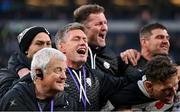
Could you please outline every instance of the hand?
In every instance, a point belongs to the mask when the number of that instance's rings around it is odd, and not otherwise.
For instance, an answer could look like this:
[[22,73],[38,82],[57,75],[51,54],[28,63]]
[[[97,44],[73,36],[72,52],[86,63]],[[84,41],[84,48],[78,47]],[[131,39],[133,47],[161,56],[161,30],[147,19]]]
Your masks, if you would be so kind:
[[120,56],[123,61],[127,64],[129,63],[129,60],[133,66],[136,66],[137,65],[137,61],[139,60],[141,55],[140,52],[136,51],[138,50],[133,49],[129,49],[125,51],[120,53]]
[[23,68],[19,70],[18,73],[19,77],[21,78],[28,74],[30,71],[28,68]]

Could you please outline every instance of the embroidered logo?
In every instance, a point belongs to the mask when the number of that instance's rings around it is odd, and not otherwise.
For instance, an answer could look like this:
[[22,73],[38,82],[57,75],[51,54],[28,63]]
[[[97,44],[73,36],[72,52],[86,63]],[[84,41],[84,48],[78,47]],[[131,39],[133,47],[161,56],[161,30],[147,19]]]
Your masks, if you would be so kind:
[[91,88],[92,82],[91,84],[91,79],[90,78],[86,78],[87,85],[88,84]]
[[110,68],[110,64],[108,62],[104,61],[104,64],[103,64],[106,69],[109,69]]
[[16,105],[15,100],[11,100],[13,101],[10,101],[10,106],[12,106]]

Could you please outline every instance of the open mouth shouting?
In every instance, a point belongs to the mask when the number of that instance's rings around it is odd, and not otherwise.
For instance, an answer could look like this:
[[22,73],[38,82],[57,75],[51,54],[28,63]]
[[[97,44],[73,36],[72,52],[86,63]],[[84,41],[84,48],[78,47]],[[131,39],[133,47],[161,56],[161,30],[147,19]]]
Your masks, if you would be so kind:
[[81,55],[85,55],[87,51],[87,48],[79,48],[77,51],[77,53]]
[[101,33],[97,36],[100,37],[98,38],[105,39],[105,35]]

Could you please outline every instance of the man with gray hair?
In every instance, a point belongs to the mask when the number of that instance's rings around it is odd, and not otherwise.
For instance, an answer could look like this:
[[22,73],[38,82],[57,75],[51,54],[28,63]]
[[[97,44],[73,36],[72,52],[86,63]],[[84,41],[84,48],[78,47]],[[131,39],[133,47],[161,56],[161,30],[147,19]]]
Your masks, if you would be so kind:
[[104,102],[104,100],[108,98],[111,93],[116,89],[113,88],[120,88],[127,84],[127,80],[123,78],[116,78],[111,76],[107,77],[107,75],[103,74],[103,73],[96,70],[92,69],[88,66],[86,64],[88,53],[88,42],[87,37],[85,33],[85,26],[79,23],[70,23],[58,31],[55,38],[56,47],[61,51],[67,56],[67,67],[68,65],[67,72],[67,78],[66,82],[67,86],[66,86],[65,90],[68,94],[68,96],[73,97],[78,103],[78,111],[99,111]]
[[30,74],[33,81],[29,82],[25,81],[21,81],[16,84],[13,88],[8,91],[6,95],[2,98],[0,105],[0,110],[4,110],[13,111],[11,110],[20,111],[57,111],[74,110],[73,100],[67,99],[67,98],[64,92],[64,88],[66,77],[66,76],[65,72],[67,67],[66,62],[66,56],[61,52],[55,49],[51,48],[44,48],[35,53],[34,55],[31,66],[31,72]]

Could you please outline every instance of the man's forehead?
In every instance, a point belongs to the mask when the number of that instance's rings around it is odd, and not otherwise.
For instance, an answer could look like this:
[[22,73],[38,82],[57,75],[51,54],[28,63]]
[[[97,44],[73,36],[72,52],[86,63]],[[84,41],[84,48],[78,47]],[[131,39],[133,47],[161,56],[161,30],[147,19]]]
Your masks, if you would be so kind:
[[87,17],[87,21],[93,21],[91,20],[96,21],[98,21],[102,19],[103,17],[106,21],[106,18],[104,14],[105,13],[92,13]]
[[51,40],[48,35],[48,37],[40,36],[38,36],[34,38],[33,41],[37,41],[44,42],[51,41]]
[[166,29],[162,29],[158,28],[157,29],[153,29],[151,32],[151,33],[156,35],[160,34],[164,34],[169,35]]
[[66,33],[66,36],[69,37],[69,36],[74,37],[86,37],[86,36],[85,32],[80,29],[73,29],[75,30],[71,30]]

